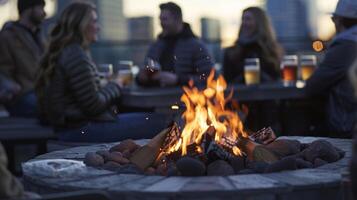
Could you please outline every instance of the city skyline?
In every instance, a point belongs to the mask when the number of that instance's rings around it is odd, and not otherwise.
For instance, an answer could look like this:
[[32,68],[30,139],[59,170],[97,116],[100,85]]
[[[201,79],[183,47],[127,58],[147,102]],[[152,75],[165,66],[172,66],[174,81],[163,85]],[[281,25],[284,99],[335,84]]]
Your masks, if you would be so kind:
[[[232,44],[236,40],[240,23],[241,14],[243,9],[250,6],[264,6],[265,0],[242,0],[238,1],[234,0],[225,0],[208,3],[204,0],[176,0],[175,2],[179,4],[182,8],[184,16],[184,20],[188,22],[192,25],[193,30],[196,34],[201,35],[200,24],[201,17],[207,17],[219,20],[222,29],[221,32],[223,46],[227,46]],[[329,16],[328,13],[332,11],[336,4],[337,0],[328,0],[330,4],[326,2],[327,0],[298,0],[298,1],[305,2],[308,6],[310,33],[313,37],[325,40],[330,38],[334,32],[334,28]],[[124,16],[127,18],[149,16],[154,18],[154,36],[156,36],[161,30],[158,19],[159,11],[158,5],[167,0],[123,0],[123,4]],[[0,28],[8,20],[15,20],[17,19],[16,4],[16,0],[10,0],[3,5],[0,5]],[[56,0],[46,0],[46,11],[49,17],[53,16],[55,11]]]

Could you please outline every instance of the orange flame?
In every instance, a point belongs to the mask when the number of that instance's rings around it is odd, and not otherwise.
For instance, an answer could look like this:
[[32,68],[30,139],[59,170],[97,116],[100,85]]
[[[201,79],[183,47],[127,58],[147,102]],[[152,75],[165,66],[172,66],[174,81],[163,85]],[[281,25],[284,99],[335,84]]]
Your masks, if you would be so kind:
[[[218,143],[222,142],[223,137],[228,138],[235,141],[240,134],[243,137],[249,137],[243,128],[243,124],[236,112],[225,109],[226,103],[232,99],[233,93],[233,89],[226,99],[224,93],[228,85],[221,74],[216,81],[214,78],[215,72],[213,69],[207,79],[207,88],[201,91],[196,87],[193,86],[193,81],[189,81],[189,87],[185,86],[183,87],[184,93],[181,97],[181,101],[185,104],[186,110],[182,116],[186,122],[182,132],[181,137],[169,150],[169,152],[174,152],[180,149],[182,150],[182,155],[187,155],[187,146],[194,143],[200,144],[203,135],[210,126],[214,127],[216,131],[214,140]],[[241,150],[237,147],[233,147],[232,152],[236,155],[241,155]]]

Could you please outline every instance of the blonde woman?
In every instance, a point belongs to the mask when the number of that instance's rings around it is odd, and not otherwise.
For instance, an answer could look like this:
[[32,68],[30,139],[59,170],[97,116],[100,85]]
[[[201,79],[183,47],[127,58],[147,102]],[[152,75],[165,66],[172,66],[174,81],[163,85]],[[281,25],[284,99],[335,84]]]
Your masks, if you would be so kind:
[[50,43],[41,64],[40,69],[39,76],[36,87],[41,115],[41,119],[55,127],[60,139],[65,141],[88,142],[106,142],[117,141],[129,138],[135,139],[142,138],[151,138],[165,126],[164,122],[165,116],[141,113],[134,113],[117,115],[116,106],[120,98],[121,92],[120,84],[115,82],[109,82],[106,86],[100,87],[96,67],[92,61],[88,51],[90,44],[98,40],[99,26],[97,20],[98,16],[94,5],[82,2],[78,2],[70,5],[64,10],[58,22],[51,33]]
[[262,82],[276,80],[280,77],[279,70],[280,60],[282,56],[282,50],[276,39],[271,23],[265,11],[258,7],[249,7],[243,11],[242,22],[240,28],[238,40],[236,42],[233,46],[226,49],[224,53],[223,68],[223,72],[225,79],[229,82],[244,82],[243,70],[244,66],[244,59],[249,58],[259,58],[261,66],[261,78]]

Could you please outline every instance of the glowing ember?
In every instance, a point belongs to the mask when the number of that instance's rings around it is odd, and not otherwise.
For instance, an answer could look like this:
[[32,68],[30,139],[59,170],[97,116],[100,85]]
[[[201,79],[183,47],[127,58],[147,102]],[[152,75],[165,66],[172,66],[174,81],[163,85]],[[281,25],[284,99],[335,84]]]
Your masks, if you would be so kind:
[[[182,155],[186,155],[188,145],[197,144],[196,152],[200,153],[202,150],[199,146],[202,142],[203,136],[209,127],[213,126],[215,130],[215,134],[214,139],[217,144],[224,144],[226,139],[233,141],[237,140],[239,136],[242,137],[249,137],[243,128],[243,124],[237,113],[226,109],[226,103],[230,101],[233,95],[232,90],[228,97],[225,97],[224,92],[227,88],[227,84],[223,77],[224,76],[219,76],[217,80],[214,80],[214,71],[212,70],[207,80],[207,88],[203,90],[199,90],[198,88],[193,86],[193,81],[189,81],[189,87],[185,86],[183,87],[184,93],[181,97],[181,101],[185,103],[186,109],[182,116],[185,121],[185,126],[182,131],[180,139],[176,140],[174,144],[167,149],[164,149],[165,152],[170,153],[181,150]],[[242,153],[238,147],[234,146],[231,150],[235,155],[241,155]]]

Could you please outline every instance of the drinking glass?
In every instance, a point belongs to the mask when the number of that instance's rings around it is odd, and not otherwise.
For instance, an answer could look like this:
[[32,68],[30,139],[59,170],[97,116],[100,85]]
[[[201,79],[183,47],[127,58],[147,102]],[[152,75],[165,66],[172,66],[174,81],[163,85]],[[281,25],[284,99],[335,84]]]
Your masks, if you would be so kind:
[[116,71],[116,78],[119,82],[123,83],[124,86],[126,86],[130,85],[133,81],[133,72],[132,74],[133,61],[125,60],[121,61],[119,61]]
[[111,64],[99,64],[97,67],[99,76],[101,77],[99,78],[110,79],[113,74],[113,65]]
[[288,56],[284,56],[281,66],[281,70],[283,82],[286,83],[292,83],[296,81],[297,80],[298,70],[298,59],[296,55],[286,55]]
[[146,70],[146,71],[149,77],[151,77],[159,71],[161,70],[161,66],[159,62],[151,58],[147,58],[146,65],[145,64]]
[[260,82],[260,63],[259,58],[247,58],[246,60],[245,58],[244,71],[244,77],[246,85],[250,85],[259,84]]
[[302,80],[306,81],[313,73],[315,71],[316,67],[316,56],[314,55],[303,55],[300,57],[301,65],[301,76]]

